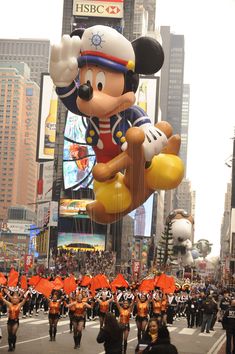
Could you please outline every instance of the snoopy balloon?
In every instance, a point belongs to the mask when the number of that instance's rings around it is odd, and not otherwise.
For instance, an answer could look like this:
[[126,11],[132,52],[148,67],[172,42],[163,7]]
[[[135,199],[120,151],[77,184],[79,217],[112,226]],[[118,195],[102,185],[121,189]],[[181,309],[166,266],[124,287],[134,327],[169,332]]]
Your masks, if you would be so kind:
[[87,116],[88,125],[85,138],[88,145],[92,145],[95,151],[97,163],[93,169],[95,201],[87,205],[87,212],[94,221],[105,224],[114,222],[139,206],[156,190],[177,188],[183,177],[184,169],[182,161],[177,155],[180,147],[180,136],[173,135],[171,124],[161,121],[154,126],[144,110],[135,105],[135,93],[138,87],[139,79],[139,74],[153,74],[159,71],[163,65],[164,55],[161,45],[154,39],[149,37],[141,37],[131,42],[114,29],[106,26],[98,25],[82,30],[75,30],[70,36],[64,35],[59,45],[52,46],[50,60],[50,75],[56,87],[56,92],[67,109],[76,114]]

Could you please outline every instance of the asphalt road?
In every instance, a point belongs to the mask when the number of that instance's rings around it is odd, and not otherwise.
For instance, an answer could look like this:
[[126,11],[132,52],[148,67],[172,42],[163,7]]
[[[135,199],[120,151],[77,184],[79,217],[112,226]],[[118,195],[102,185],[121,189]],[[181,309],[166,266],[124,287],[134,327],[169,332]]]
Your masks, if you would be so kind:
[[[99,330],[99,321],[87,321],[82,338],[80,350],[74,350],[73,334],[69,333],[69,322],[68,318],[63,318],[59,320],[57,337],[55,342],[50,342],[48,332],[48,322],[47,315],[41,314],[37,317],[20,319],[20,326],[17,333],[17,340],[15,353],[20,354],[57,354],[78,352],[81,354],[104,354],[103,345],[96,342],[96,337]],[[222,329],[220,323],[216,323],[215,327],[215,331],[208,334],[204,334],[200,333],[200,329],[193,328],[187,329],[186,320],[184,318],[174,322],[173,326],[168,328],[170,332],[172,343],[176,345],[179,354],[214,354],[221,353],[221,347],[225,340],[225,333]],[[131,329],[128,340],[128,354],[133,354],[137,343],[136,336],[137,335],[135,321],[131,319]],[[8,349],[7,340],[7,328],[6,324],[7,320],[4,316],[0,321],[0,327],[2,328],[3,336],[0,346],[0,354],[7,353]]]

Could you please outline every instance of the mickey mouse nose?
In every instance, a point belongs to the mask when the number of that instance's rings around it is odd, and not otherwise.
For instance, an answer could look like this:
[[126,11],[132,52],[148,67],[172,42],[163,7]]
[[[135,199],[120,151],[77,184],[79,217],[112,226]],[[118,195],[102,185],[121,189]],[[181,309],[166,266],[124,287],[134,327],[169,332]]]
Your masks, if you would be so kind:
[[93,90],[92,86],[88,83],[86,84],[82,84],[84,85],[79,86],[78,93],[79,97],[84,100],[87,101],[91,100],[91,99],[93,96]]

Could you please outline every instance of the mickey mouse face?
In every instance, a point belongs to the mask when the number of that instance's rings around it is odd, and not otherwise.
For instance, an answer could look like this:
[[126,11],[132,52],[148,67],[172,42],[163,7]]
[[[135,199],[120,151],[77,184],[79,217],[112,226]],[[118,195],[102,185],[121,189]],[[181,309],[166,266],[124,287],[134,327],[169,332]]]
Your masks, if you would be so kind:
[[[94,91],[99,91],[109,95],[113,97],[117,97],[122,95],[124,87],[124,77],[123,73],[119,72],[115,72],[106,68],[99,67],[94,65],[89,66],[85,66],[80,69],[80,81],[81,85],[86,84],[91,85]],[[115,86],[114,84],[115,81]]]

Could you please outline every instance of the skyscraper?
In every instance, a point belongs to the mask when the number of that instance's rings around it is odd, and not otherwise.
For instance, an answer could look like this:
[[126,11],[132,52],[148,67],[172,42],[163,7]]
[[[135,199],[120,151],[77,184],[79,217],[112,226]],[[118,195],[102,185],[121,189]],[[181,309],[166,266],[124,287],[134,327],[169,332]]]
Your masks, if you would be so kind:
[[1,183],[0,190],[0,220],[4,220],[7,216],[7,210],[9,206],[18,205],[29,205],[35,202],[36,195],[37,175],[37,163],[35,162],[36,150],[36,140],[38,115],[39,87],[36,83],[30,80],[30,71],[28,65],[24,63],[15,63],[10,67],[9,63],[0,62],[0,153],[0,179]]
[[187,174],[186,175],[187,168],[187,159],[188,141],[188,137],[189,119],[189,115],[190,95],[190,85],[188,84],[184,84],[183,87],[183,93],[182,110],[181,129],[181,139],[180,156],[184,163],[185,169],[185,177]]
[[[161,70],[160,106],[161,109],[162,119],[167,121],[173,126],[173,133],[181,135],[183,91],[184,83],[183,85],[184,73],[184,36],[171,33],[169,26],[162,26],[160,29],[162,40],[162,44],[165,57],[163,66]],[[175,190],[171,190],[165,192],[164,219],[165,219],[171,210],[175,208],[174,202],[175,198]]]
[[41,73],[44,72],[48,72],[48,64],[50,43],[49,40],[25,39],[0,39],[0,61],[9,62],[25,62],[29,66],[31,73],[30,79],[36,82],[40,87]]

